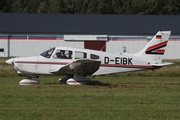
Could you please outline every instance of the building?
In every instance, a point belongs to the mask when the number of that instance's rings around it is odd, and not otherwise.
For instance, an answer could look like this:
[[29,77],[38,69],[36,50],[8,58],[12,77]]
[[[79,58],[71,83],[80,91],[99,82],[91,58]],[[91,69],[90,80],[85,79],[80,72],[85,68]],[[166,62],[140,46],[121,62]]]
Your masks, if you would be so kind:
[[157,31],[162,30],[172,31],[169,43],[165,54],[164,59],[179,59],[180,55],[177,51],[179,50],[180,44],[180,16],[148,15],[101,15],[71,14],[35,14],[13,13],[0,13],[0,57],[15,56],[23,56],[36,55],[51,47],[58,46],[68,46],[101,50],[109,52],[123,52],[134,53],[139,51],[147,44],[151,37],[155,35]]

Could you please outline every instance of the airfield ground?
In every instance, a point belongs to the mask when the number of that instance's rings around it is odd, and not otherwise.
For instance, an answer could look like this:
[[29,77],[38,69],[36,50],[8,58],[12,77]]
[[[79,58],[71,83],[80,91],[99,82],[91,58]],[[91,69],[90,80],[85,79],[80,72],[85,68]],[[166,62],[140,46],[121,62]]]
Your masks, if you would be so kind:
[[134,120],[146,119],[149,120],[180,120],[180,113],[179,115],[180,107],[180,60],[170,60],[176,64],[164,67],[160,69],[153,71],[146,71],[127,73],[116,74],[112,75],[100,76],[93,78],[89,85],[73,86],[62,84],[58,84],[57,80],[61,77],[59,76],[44,76],[40,77],[41,82],[39,85],[21,86],[19,85],[19,81],[23,78],[16,76],[16,72],[11,66],[4,64],[5,59],[1,59],[0,62],[0,119],[5,120],[10,120],[8,119],[17,120],[44,119],[81,120],[107,120],[111,119],[116,120],[116,119],[129,120],[133,119]]

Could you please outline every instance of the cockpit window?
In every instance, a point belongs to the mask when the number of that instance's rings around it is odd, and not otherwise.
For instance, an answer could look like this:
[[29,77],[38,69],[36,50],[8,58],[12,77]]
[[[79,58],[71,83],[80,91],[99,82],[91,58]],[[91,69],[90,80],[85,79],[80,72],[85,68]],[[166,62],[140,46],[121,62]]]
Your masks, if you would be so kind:
[[72,59],[73,52],[69,50],[67,50],[57,49],[55,52],[54,56],[53,54],[54,59]]
[[94,54],[90,54],[90,58],[93,59],[99,59],[99,56]]
[[52,54],[55,49],[56,48],[51,48],[46,51],[40,54],[42,56],[48,58],[50,58]]

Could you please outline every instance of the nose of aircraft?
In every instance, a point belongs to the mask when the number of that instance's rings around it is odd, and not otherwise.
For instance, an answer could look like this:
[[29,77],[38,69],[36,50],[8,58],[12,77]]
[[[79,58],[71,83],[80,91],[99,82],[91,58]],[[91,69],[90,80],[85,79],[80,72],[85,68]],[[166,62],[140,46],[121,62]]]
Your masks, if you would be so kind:
[[8,64],[13,64],[13,58],[12,58],[10,59],[9,59],[6,61],[4,61]]

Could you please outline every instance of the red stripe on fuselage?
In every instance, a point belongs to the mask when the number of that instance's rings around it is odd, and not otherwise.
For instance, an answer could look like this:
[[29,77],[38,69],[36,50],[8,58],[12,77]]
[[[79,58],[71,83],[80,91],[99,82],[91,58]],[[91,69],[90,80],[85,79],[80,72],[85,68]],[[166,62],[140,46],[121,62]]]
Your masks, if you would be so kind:
[[138,65],[130,65],[116,64],[101,64],[102,67],[119,67],[132,68],[141,68],[148,69],[159,68],[156,66],[152,66]]
[[33,64],[55,64],[60,65],[58,64],[65,65],[69,63],[70,62],[47,62],[39,61],[41,62],[33,61],[15,61],[15,63],[20,63]]

